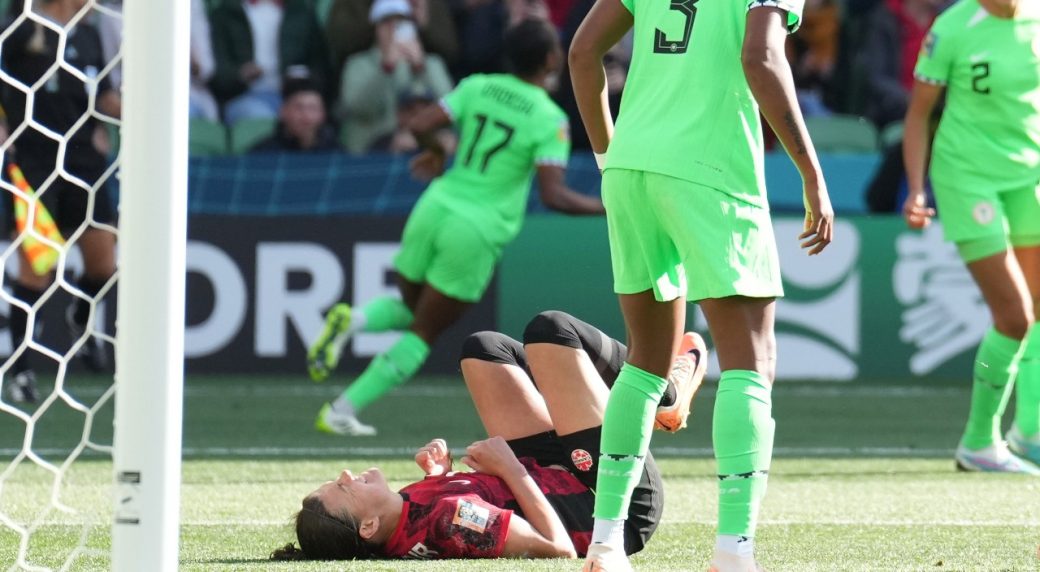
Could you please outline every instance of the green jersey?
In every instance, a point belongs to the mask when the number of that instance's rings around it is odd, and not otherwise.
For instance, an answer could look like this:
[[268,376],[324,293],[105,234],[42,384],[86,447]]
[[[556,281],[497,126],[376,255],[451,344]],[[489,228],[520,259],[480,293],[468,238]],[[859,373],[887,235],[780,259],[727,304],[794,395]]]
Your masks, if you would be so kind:
[[984,10],[976,0],[961,0],[938,17],[923,45],[915,71],[916,80],[948,87],[946,104],[934,144],[931,167],[932,178],[937,184],[955,187],[982,187],[1000,191],[1036,185],[1040,179],[1040,1],[1028,0],[1019,3],[1022,13],[1013,20],[994,17]]
[[758,106],[746,82],[741,63],[741,54],[748,10],[760,7],[777,7],[787,11],[789,30],[796,30],[805,0],[620,0],[634,16],[633,54],[613,138],[609,146],[605,167],[654,172],[708,186],[755,205],[766,207],[762,134]]
[[532,179],[537,165],[546,164],[566,166],[570,150],[569,124],[565,113],[554,103],[545,90],[511,75],[471,75],[464,80],[440,102],[456,124],[460,137],[453,165],[429,186],[422,200],[437,201],[476,225],[492,244],[502,244],[514,238],[522,224]]

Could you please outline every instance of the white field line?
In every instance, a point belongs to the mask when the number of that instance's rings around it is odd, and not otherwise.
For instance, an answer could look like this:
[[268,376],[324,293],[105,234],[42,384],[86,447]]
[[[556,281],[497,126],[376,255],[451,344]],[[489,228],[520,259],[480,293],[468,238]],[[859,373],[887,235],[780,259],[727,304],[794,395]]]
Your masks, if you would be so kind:
[[[815,518],[808,520],[782,519],[764,519],[759,521],[760,525],[794,526],[792,525],[835,526],[860,526],[864,527],[881,526],[889,527],[908,526],[986,527],[999,527],[1012,526],[1031,527],[1040,526],[1040,520],[1032,519],[1022,521],[988,520],[975,521],[958,519],[919,519],[861,520],[847,519]],[[180,526],[215,527],[242,526],[270,526],[289,527],[288,519],[194,519],[181,521]],[[72,522],[56,520],[47,520],[40,524],[44,526],[64,526],[68,527],[99,526],[110,524],[106,518],[90,522]],[[674,519],[664,518],[662,524],[681,525],[687,524],[713,526],[717,523],[712,519]]]
[[[780,381],[773,391],[773,395],[799,397],[842,398],[850,397],[920,397],[959,396],[968,391],[969,386],[959,387],[898,386],[876,385],[859,386],[851,385],[833,385],[824,382],[814,383],[800,383],[786,386]],[[214,382],[203,386],[186,385],[184,393],[187,398],[268,397],[272,398],[303,397],[326,398],[336,390],[327,384],[321,385],[288,382],[283,385],[258,385]],[[393,395],[407,397],[452,397],[469,396],[460,378],[458,385],[427,385],[416,383],[396,389]],[[99,398],[107,388],[99,386],[86,386],[68,389],[71,394],[84,398]],[[699,391],[703,394],[714,394],[715,386],[706,386]]]
[[[183,449],[183,456],[196,458],[219,457],[310,457],[314,456],[373,457],[412,457],[418,447],[331,447],[187,447]],[[883,457],[940,457],[953,454],[953,449],[894,447],[776,447],[773,454],[782,457],[826,457],[830,456]],[[659,457],[713,457],[712,448],[696,447],[656,447],[651,450]],[[64,455],[68,453],[68,449],[42,448],[33,451],[45,457]],[[0,448],[0,457],[11,457],[19,453],[21,449],[11,448]],[[87,452],[83,457],[94,458],[101,456]],[[460,455],[464,453],[464,449],[453,449],[454,454]]]
[[[913,520],[907,519],[859,521],[848,519],[833,519],[823,518],[810,520],[788,519],[763,519],[758,522],[762,525],[817,525],[856,526],[917,526],[928,525],[958,527],[1040,526],[1040,520],[1013,521],[991,520],[980,521],[960,520]],[[181,522],[181,526],[198,526],[202,527],[219,526],[286,526],[288,522],[284,519],[276,520],[251,520],[247,519],[239,520],[205,520],[190,520]],[[664,518],[662,524],[690,524],[715,526],[716,521],[712,519],[674,519]]]

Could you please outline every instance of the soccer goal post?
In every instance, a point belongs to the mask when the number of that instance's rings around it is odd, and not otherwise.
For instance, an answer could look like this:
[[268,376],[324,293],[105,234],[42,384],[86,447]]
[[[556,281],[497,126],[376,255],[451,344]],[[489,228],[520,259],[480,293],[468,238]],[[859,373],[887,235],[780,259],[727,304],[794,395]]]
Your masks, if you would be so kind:
[[186,247],[189,50],[189,1],[124,0],[123,85],[119,265],[116,354],[116,392],[114,450],[115,488],[112,539],[112,569],[117,572],[172,571],[178,568]]

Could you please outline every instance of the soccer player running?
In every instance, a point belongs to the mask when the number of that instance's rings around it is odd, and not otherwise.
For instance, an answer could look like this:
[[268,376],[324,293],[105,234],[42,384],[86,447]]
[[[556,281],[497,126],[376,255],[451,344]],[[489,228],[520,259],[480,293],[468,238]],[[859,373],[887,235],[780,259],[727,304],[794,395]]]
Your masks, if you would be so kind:
[[485,293],[503,248],[520,232],[533,174],[537,172],[541,200],[551,209],[572,214],[603,214],[602,201],[575,192],[565,187],[564,176],[570,149],[569,129],[565,113],[551,100],[546,89],[555,83],[564,58],[555,30],[547,22],[531,20],[519,23],[507,32],[505,47],[511,74],[470,76],[442,100],[419,115],[410,126],[426,150],[413,161],[413,172],[429,175],[440,173],[446,154],[435,133],[454,123],[461,135],[453,167],[430,184],[408,218],[395,264],[402,299],[382,296],[357,309],[340,302],[328,313],[324,330],[308,351],[308,369],[314,381],[323,381],[336,366],[347,341],[356,332],[405,331],[402,337],[387,351],[375,357],[361,375],[336,400],[322,408],[315,425],[320,431],[348,435],[374,435],[376,429],[357,420],[357,413],[400,384],[411,378],[426,360],[433,341]]
[[[798,26],[801,0],[598,0],[577,32],[571,47],[570,68],[580,112],[603,170],[603,197],[607,212],[614,280],[630,338],[628,359],[610,395],[604,419],[593,539],[584,570],[631,570],[621,544],[627,501],[648,449],[654,413],[684,324],[686,299],[698,302],[708,321],[722,371],[714,409],[713,438],[719,478],[718,537],[711,570],[756,570],[753,547],[758,508],[764,495],[772,449],[771,387],[775,371],[774,304],[782,292],[777,253],[765,193],[760,109],[801,172],[806,207],[805,232],[799,237],[811,256],[820,253],[832,239],[833,214],[821,170],[798,107],[791,72],[783,51],[786,35]],[[634,26],[633,58],[615,129],[605,101],[602,56]]]
[[[924,180],[929,154],[928,124],[939,97],[946,91],[946,103],[931,153],[930,175],[946,239],[954,242],[989,307],[994,324],[984,336],[976,355],[971,402],[967,425],[954,457],[962,470],[1040,474],[1040,469],[1021,458],[1040,464],[1040,328],[1033,327],[1040,298],[1040,4],[1034,0],[961,0],[937,18],[919,56],[905,127],[904,155],[910,191],[903,208],[906,221],[913,228],[925,228],[936,213],[925,204]],[[1017,375],[1018,392],[1015,422],[1004,443],[1000,436],[1001,420]]]
[[[445,441],[436,438],[417,452],[415,459],[425,477],[394,493],[377,468],[355,475],[347,470],[306,496],[294,520],[299,548],[291,544],[273,553],[273,559],[327,560],[377,558],[417,558],[572,557],[585,554],[590,542],[600,431],[608,390],[619,374],[628,349],[594,327],[563,312],[551,311],[537,314],[524,329],[523,343],[495,331],[471,334],[463,344],[460,363],[467,387],[490,439],[471,444],[463,461],[477,472],[456,472]],[[673,432],[685,426],[690,402],[704,375],[707,351],[698,334],[689,333],[668,380],[669,385],[655,415],[662,429]],[[662,516],[664,493],[661,476],[651,456],[647,458],[626,511],[628,521],[623,545],[628,553],[640,552],[654,532]]]

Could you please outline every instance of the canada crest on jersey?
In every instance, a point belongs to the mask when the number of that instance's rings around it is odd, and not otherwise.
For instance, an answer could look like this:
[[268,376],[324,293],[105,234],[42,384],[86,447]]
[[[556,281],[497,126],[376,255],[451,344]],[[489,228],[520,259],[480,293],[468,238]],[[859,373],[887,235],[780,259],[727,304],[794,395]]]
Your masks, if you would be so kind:
[[583,472],[587,472],[593,467],[593,459],[590,453],[583,449],[574,449],[571,454],[571,460],[577,469]]

